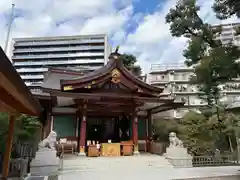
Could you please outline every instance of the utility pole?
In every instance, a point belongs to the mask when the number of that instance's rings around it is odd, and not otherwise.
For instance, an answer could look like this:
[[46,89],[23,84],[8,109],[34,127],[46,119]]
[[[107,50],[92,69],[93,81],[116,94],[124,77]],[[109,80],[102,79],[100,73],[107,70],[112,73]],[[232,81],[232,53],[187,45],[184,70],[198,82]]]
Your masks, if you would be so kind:
[[15,4],[12,4],[12,8],[11,15],[9,20],[7,33],[5,45],[4,52],[7,53],[8,46],[9,42],[9,40],[11,29],[12,24],[13,20],[14,10]]

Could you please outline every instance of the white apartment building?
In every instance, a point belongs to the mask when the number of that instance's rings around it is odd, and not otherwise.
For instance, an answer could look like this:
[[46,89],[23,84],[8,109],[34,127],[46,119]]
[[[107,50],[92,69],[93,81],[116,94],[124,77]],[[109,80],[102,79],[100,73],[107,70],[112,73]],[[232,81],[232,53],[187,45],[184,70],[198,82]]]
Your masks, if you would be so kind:
[[[154,64],[151,67],[150,72],[147,77],[147,82],[152,85],[159,87],[163,87],[164,89],[163,95],[167,98],[173,98],[177,101],[181,101],[185,102],[185,107],[175,110],[173,110],[159,114],[157,115],[165,118],[180,118],[187,112],[191,109],[196,111],[199,107],[207,105],[205,101],[199,98],[198,94],[198,90],[197,86],[190,83],[189,80],[193,73],[193,68],[188,68],[183,64],[170,64],[166,65]],[[237,79],[234,81],[226,84],[222,86],[222,97],[223,95],[222,101],[228,103],[233,102],[236,98],[240,96],[240,79]]]
[[235,43],[235,44],[240,46],[240,38],[239,34],[237,37],[235,33],[236,33],[236,28],[239,28],[240,27],[240,23],[234,23],[230,24],[224,24],[213,26],[213,28],[218,27],[220,26],[222,31],[222,33],[216,36],[216,39],[220,39],[221,40],[223,44],[227,44],[231,42]]
[[111,48],[108,43],[107,35],[81,35],[77,36],[68,36],[46,37],[22,38],[13,39],[11,52],[12,62],[17,71],[30,89],[36,90],[40,87],[44,77],[44,73],[48,71],[48,67],[64,68],[81,69],[85,69],[94,70],[101,67],[107,63]]
[[[147,80],[149,84],[157,86],[164,87],[164,96],[178,100],[176,101],[181,101],[185,102],[185,106],[183,108],[176,110],[172,110],[158,115],[162,117],[166,117],[181,118],[185,113],[189,111],[189,109],[196,110],[201,106],[205,106],[206,102],[199,98],[198,93],[198,88],[194,85],[189,82],[189,78],[193,75],[193,69],[187,67],[183,64],[153,64],[148,75]],[[223,24],[212,27],[216,27],[221,26],[222,30],[222,33],[216,37],[216,38],[221,40],[223,44],[226,44],[232,42],[240,46],[240,36],[235,36],[236,28],[240,27],[240,23],[235,23],[231,24]],[[222,86],[222,94],[223,98],[221,100],[222,102],[229,103],[233,102],[236,98],[240,96],[240,79],[237,79],[232,82],[230,82]]]

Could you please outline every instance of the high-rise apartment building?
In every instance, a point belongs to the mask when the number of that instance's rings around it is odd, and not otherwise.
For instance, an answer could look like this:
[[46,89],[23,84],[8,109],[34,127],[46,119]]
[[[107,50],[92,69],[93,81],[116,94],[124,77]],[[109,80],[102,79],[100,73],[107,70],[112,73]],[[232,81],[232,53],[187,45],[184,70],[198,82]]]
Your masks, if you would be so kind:
[[36,90],[40,87],[44,77],[44,73],[48,71],[48,67],[64,68],[81,69],[85,69],[94,70],[101,67],[107,63],[110,52],[110,47],[108,43],[107,35],[84,35],[82,36],[69,36],[47,37],[23,38],[18,38],[13,40],[11,52],[12,62],[17,71],[25,82],[27,86],[32,89],[36,89]]
[[[167,98],[173,98],[177,101],[181,101],[185,102],[185,107],[175,110],[171,110],[157,115],[168,118],[170,117],[177,118],[181,118],[184,114],[190,110],[196,110],[200,108],[199,107],[207,105],[205,101],[199,98],[199,92],[197,86],[190,83],[190,78],[193,74],[193,68],[188,68],[182,64],[162,65],[164,64],[153,64],[147,78],[147,82],[152,85],[159,87],[163,87],[164,91],[163,95]],[[222,96],[221,101],[225,103],[229,103],[233,102],[236,98],[240,96],[240,79],[235,79],[235,80],[225,84],[221,87],[222,91]]]
[[222,30],[221,34],[220,34],[216,36],[216,39],[220,39],[221,40],[223,44],[227,44],[231,42],[232,42],[240,46],[240,36],[238,35],[236,35],[236,29],[240,27],[240,23],[233,23],[231,24],[224,24],[213,26],[213,28],[220,27],[221,27],[221,31]]

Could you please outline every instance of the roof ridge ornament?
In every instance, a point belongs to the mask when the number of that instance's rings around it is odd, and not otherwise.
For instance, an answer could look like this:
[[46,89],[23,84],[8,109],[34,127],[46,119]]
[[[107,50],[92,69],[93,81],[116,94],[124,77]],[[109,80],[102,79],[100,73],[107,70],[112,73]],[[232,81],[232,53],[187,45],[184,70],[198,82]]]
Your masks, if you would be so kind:
[[116,84],[117,82],[118,84],[121,80],[121,75],[120,71],[116,68],[114,69],[113,69],[111,73],[112,79],[111,81]]

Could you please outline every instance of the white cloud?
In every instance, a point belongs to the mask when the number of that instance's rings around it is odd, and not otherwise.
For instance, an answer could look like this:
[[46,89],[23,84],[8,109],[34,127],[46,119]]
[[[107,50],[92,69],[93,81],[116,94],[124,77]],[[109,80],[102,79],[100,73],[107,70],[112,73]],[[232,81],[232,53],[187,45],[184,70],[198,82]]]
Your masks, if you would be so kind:
[[[186,40],[183,38],[172,38],[169,29],[169,25],[165,24],[165,17],[171,7],[175,6],[177,0],[167,0],[165,4],[158,7],[155,12],[148,14],[144,14],[141,12],[134,13],[133,1],[140,1],[138,0],[89,0],[85,1],[77,0],[43,0],[39,1],[21,0],[16,0],[8,1],[0,0],[0,46],[4,45],[7,27],[7,19],[10,14],[11,8],[11,2],[15,3],[16,15],[12,28],[11,37],[47,36],[52,35],[67,35],[103,33],[107,33],[109,36],[113,45],[121,44],[120,52],[132,53],[137,56],[138,62],[146,73],[149,70],[151,63],[172,63],[183,62],[182,51],[186,46]],[[201,6],[201,10],[200,14],[203,19],[212,24],[232,22],[237,20],[234,18],[222,22],[216,19],[211,7],[213,0],[197,0]],[[135,29],[131,26],[136,26]],[[130,27],[130,34],[128,31]]]
[[[175,38],[171,36],[169,29],[169,25],[165,23],[165,17],[168,12],[170,8],[175,7],[177,0],[168,0],[166,4],[162,8],[151,14],[146,15],[144,19],[139,23],[137,29],[133,33],[129,34],[125,43],[123,46],[123,51],[127,51],[135,54],[140,62],[144,71],[148,72],[150,67],[152,63],[161,64],[166,64],[170,63],[174,64],[183,63],[185,58],[182,55],[183,50],[186,48],[187,43],[187,39],[183,38]],[[224,21],[217,20],[213,11],[211,7],[214,0],[208,0],[210,1],[203,0],[199,0],[198,3],[201,7],[200,16],[207,22],[211,24],[218,24],[223,23],[236,22],[236,18],[232,18]]]
[[90,19],[85,22],[83,27],[81,31],[80,30],[80,34],[93,34],[101,32],[102,33],[106,33],[110,36],[112,36],[115,32],[119,32],[119,31],[125,24],[130,18],[132,14],[132,8],[133,7],[129,6],[124,9],[115,13],[111,14],[112,15],[106,14],[102,16],[94,17]]
[[[37,2],[26,0],[12,0],[15,5],[15,15],[17,15],[13,22],[11,34],[11,38],[38,36],[61,35],[90,34],[97,33],[101,34],[105,33],[117,37],[114,33],[124,32],[125,34],[124,27],[126,22],[128,22],[132,15],[133,10],[131,4],[131,0],[89,0],[85,1],[73,0],[42,0]],[[12,1],[0,1],[0,18],[1,22],[0,29],[0,45],[3,46],[4,44],[7,28],[7,19],[10,15]],[[121,7],[121,11],[117,9]]]

